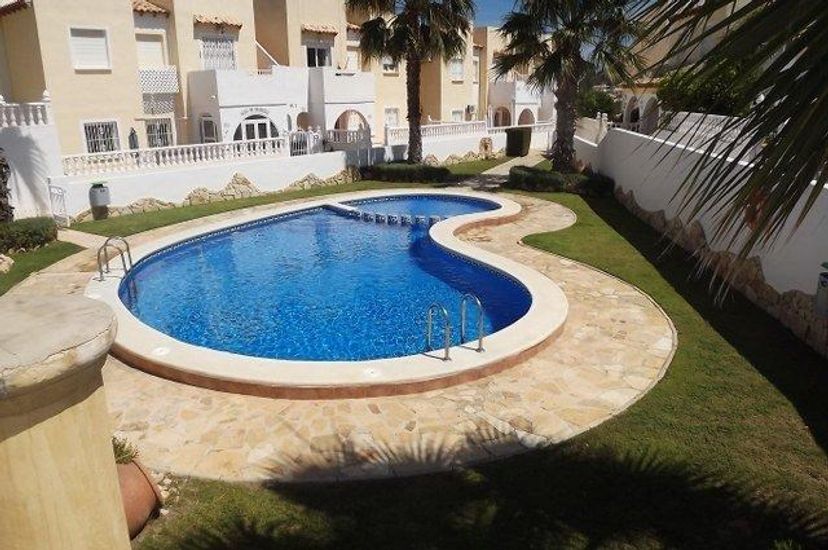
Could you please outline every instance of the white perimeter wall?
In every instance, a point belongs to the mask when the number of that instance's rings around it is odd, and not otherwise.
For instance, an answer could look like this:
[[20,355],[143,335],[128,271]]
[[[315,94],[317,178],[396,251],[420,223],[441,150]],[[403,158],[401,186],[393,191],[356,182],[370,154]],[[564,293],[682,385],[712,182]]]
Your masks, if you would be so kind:
[[[600,172],[614,179],[617,187],[626,192],[633,191],[638,206],[653,212],[663,210],[669,221],[679,215],[680,199],[673,199],[682,183],[701,153],[689,147],[671,144],[664,146],[667,142],[624,130],[612,129],[599,146],[587,147],[582,141],[580,150],[593,154],[597,153],[597,167]],[[782,293],[795,289],[811,294],[815,294],[821,262],[828,261],[828,189],[823,189],[807,218],[798,229],[793,226],[804,201],[800,202],[797,210],[783,229],[781,236],[774,244],[755,252],[761,261],[766,282]],[[709,213],[698,218],[709,240],[715,231],[716,221]],[[726,243],[709,243],[712,249],[721,251],[727,248]],[[685,213],[680,217],[685,225],[691,221]]]
[[181,167],[136,173],[112,174],[52,178],[52,184],[64,189],[66,193],[66,211],[69,216],[75,216],[89,209],[88,193],[91,183],[105,181],[110,189],[112,206],[126,206],[143,198],[153,198],[180,204],[195,189],[201,187],[214,191],[220,190],[229,184],[235,174],[240,173],[250,180],[260,190],[270,192],[280,191],[311,173],[322,179],[336,175],[346,168],[344,151],[305,156],[285,157]]
[[55,126],[51,125],[41,125],[39,126],[27,126],[5,127],[0,129],[0,146],[3,150],[11,171],[9,183],[15,218],[21,218],[43,216],[51,216],[51,207],[48,186],[48,175],[62,173],[60,146]]

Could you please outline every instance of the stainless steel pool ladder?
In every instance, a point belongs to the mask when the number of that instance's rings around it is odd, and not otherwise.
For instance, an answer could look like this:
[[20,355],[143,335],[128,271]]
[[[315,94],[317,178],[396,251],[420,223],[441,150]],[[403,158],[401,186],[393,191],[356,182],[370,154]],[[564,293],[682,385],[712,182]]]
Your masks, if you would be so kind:
[[133,266],[133,261],[129,244],[124,238],[117,236],[112,236],[107,238],[103,245],[98,249],[97,256],[97,262],[100,279],[102,282],[105,277],[104,273],[110,273],[110,266],[109,268],[110,259],[109,250],[112,249],[116,250],[119,257],[120,257],[123,269],[125,275]]
[[444,355],[443,360],[446,361],[450,360],[451,334],[451,326],[449,314],[445,307],[438,303],[434,303],[429,308],[427,312],[427,334],[426,339],[427,351],[432,351],[435,349],[433,345],[433,325],[435,312],[443,316],[444,325],[443,329],[444,337]]
[[460,341],[461,345],[467,342],[466,326],[467,320],[467,306],[469,302],[473,303],[476,307],[477,311],[477,324],[476,322],[478,344],[476,352],[484,352],[483,343],[484,336],[483,323],[484,313],[482,304],[478,297],[472,294],[468,293],[462,296],[460,306]]

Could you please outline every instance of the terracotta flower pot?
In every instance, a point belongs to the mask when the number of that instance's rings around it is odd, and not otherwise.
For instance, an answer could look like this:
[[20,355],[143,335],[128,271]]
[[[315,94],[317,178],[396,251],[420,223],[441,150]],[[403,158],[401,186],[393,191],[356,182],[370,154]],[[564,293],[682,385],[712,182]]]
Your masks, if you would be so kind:
[[148,521],[158,510],[163,505],[163,499],[159,488],[148,471],[136,460],[129,463],[117,465],[120,487],[124,509],[127,521],[130,538],[134,538],[141,532]]

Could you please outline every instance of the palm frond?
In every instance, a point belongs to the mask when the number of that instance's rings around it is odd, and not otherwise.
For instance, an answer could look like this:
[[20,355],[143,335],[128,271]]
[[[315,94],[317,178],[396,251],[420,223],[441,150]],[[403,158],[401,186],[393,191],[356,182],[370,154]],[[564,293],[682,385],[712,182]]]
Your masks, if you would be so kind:
[[[758,247],[769,245],[803,223],[828,181],[828,68],[824,61],[828,52],[828,4],[809,0],[753,0],[737,3],[726,0],[713,0],[699,4],[690,1],[658,2],[641,10],[640,17],[647,21],[649,45],[665,40],[673,42],[665,57],[647,69],[655,73],[667,63],[678,60],[688,65],[682,78],[712,83],[721,77],[720,59],[739,59],[746,69],[758,73],[756,81],[746,85],[746,117],[728,123],[704,144],[702,154],[681,187],[678,197],[682,212],[692,217],[708,214],[716,217],[718,224],[713,238],[738,249],[739,256],[746,257]],[[751,220],[745,216],[745,210],[761,197],[760,214]],[[702,44],[718,40],[717,44],[702,55],[697,55]],[[758,152],[754,159],[748,159],[748,151]],[[749,97],[765,99],[751,103]],[[704,116],[697,125],[704,125]]]

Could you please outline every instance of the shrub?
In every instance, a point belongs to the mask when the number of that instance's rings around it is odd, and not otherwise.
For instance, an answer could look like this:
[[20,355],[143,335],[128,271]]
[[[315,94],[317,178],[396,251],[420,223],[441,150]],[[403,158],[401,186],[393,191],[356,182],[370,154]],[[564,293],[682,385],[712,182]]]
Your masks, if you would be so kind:
[[54,241],[57,237],[57,226],[52,218],[30,218],[15,221],[8,223],[0,224],[0,253],[5,253],[9,251],[28,250],[36,248]]
[[510,128],[506,130],[506,155],[510,157],[523,157],[528,155],[531,144],[532,132],[532,128]]
[[366,178],[380,181],[393,182],[445,182],[450,180],[452,175],[449,169],[445,167],[434,166],[430,166],[422,164],[412,164],[400,162],[401,163],[392,163],[380,164],[368,167],[363,170]]
[[715,63],[710,77],[698,78],[692,72],[685,70],[674,71],[662,79],[657,95],[664,110],[675,112],[696,112],[728,116],[743,116],[749,109],[754,99],[747,92],[757,78],[755,74],[743,68],[743,62],[726,60]]
[[591,88],[587,88],[579,91],[576,101],[576,109],[579,117],[587,117],[594,118],[598,112],[607,114],[610,119],[615,119],[620,113],[620,107],[615,98],[607,92]]
[[567,192],[581,195],[594,196],[605,196],[612,193],[614,189],[614,182],[611,178],[595,173],[582,174],[576,173],[566,174],[532,167],[516,166],[510,170],[508,181],[506,185],[508,188],[534,192]]

